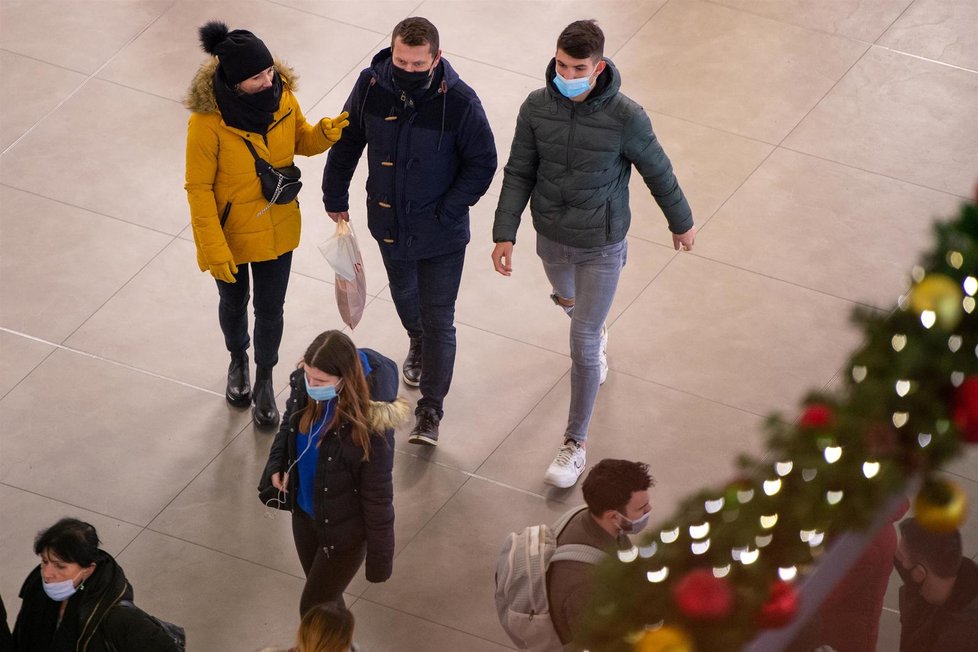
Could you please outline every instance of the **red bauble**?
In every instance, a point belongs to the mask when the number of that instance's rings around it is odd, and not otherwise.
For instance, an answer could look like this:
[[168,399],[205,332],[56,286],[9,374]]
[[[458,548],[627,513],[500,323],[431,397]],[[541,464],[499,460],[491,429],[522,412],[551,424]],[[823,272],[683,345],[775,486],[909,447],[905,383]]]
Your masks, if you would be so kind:
[[689,572],[673,586],[673,595],[680,612],[692,619],[714,620],[723,618],[730,614],[733,606],[733,596],[732,591],[726,578],[716,578],[710,569],[698,569]]
[[978,443],[978,376],[968,376],[954,393],[952,412],[954,421],[965,441],[972,443]]
[[762,628],[779,628],[785,626],[793,620],[798,610],[798,595],[796,589],[790,584],[781,580],[777,580],[772,583],[767,601],[761,607],[757,615],[757,625]]
[[799,420],[799,427],[813,429],[824,428],[830,425],[833,420],[833,415],[832,408],[826,404],[818,403],[814,403],[806,406]]

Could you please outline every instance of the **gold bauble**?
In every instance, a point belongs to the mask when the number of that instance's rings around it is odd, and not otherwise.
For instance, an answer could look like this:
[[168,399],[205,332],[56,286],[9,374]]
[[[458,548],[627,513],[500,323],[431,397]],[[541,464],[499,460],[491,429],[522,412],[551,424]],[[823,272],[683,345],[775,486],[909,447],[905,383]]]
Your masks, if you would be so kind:
[[936,317],[936,323],[944,330],[949,331],[954,329],[960,321],[963,313],[962,301],[963,293],[961,286],[948,276],[934,273],[926,276],[909,291],[910,307],[919,315],[925,311],[932,311]]
[[681,629],[670,626],[663,626],[656,629],[648,630],[643,633],[641,637],[633,646],[633,652],[693,652],[693,646],[688,636]]

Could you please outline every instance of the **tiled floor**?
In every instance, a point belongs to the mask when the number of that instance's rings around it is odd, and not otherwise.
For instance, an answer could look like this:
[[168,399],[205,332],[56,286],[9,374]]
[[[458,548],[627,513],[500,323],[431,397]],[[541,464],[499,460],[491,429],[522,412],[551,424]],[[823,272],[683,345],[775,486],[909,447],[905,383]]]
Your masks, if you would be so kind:
[[[505,162],[519,103],[540,84],[558,31],[572,19],[596,16],[608,35],[608,52],[623,73],[623,90],[647,108],[694,209],[700,233],[694,254],[675,254],[663,218],[636,179],[628,264],[610,316],[610,376],[598,399],[588,456],[648,460],[656,476],[655,511],[664,518],[689,491],[730,478],[736,452],[761,450],[760,422],[772,410],[791,412],[807,389],[830,386],[859,337],[846,318],[856,304],[887,310],[906,285],[909,268],[929,238],[929,223],[972,195],[978,170],[978,7],[973,0],[759,0],[422,1],[0,0],[0,590],[13,617],[21,580],[33,566],[32,535],[64,514],[90,519],[131,577],[142,607],[187,627],[191,651],[248,650],[291,641],[302,582],[285,514],[266,519],[254,490],[271,438],[222,400],[225,363],[212,279],[196,270],[182,180],[186,113],[179,100],[201,58],[194,29],[211,17],[253,30],[302,74],[299,98],[309,117],[337,113],[358,71],[404,15],[426,15],[439,26],[446,56],[482,97]],[[397,555],[392,580],[377,586],[358,577],[348,589],[360,641],[367,650],[507,650],[491,601],[494,556],[506,532],[549,519],[580,499],[580,490],[549,490],[541,480],[563,428],[569,392],[567,321],[546,298],[549,290],[525,226],[512,279],[492,272],[490,230],[501,174],[473,213],[473,237],[458,306],[459,356],[439,449],[419,450],[400,432],[395,468]],[[340,325],[326,264],[315,248],[330,230],[316,195],[322,156],[300,162],[306,174],[304,242],[296,254],[276,386],[316,332]],[[365,243],[371,302],[354,339],[400,360],[407,350],[374,245]],[[948,467],[978,499],[978,454]],[[899,627],[892,590],[883,619],[881,650],[894,650]],[[978,518],[966,530],[967,554],[978,554]],[[362,172],[354,186],[354,205],[363,206]],[[353,220],[365,234],[362,211]]]

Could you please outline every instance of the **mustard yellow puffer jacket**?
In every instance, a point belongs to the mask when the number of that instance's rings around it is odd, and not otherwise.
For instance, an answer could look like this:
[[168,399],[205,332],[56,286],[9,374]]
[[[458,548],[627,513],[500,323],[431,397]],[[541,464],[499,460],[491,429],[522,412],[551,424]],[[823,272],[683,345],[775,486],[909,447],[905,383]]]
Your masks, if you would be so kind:
[[[333,144],[326,136],[327,118],[312,126],[307,122],[293,93],[296,77],[293,70],[279,62],[275,64],[283,84],[280,106],[267,133],[267,146],[262,135],[227,126],[219,111],[213,85],[217,58],[202,65],[194,79],[184,104],[193,112],[189,118],[186,155],[186,184],[198,264],[203,272],[211,266],[231,261],[237,264],[270,260],[295,249],[299,245],[301,221],[298,202],[273,206],[261,215],[257,215],[268,203],[263,197],[253,158],[242,137],[248,138],[259,155],[276,167],[291,165],[295,154],[310,156],[323,152]],[[231,207],[223,226],[220,219],[229,203]]]

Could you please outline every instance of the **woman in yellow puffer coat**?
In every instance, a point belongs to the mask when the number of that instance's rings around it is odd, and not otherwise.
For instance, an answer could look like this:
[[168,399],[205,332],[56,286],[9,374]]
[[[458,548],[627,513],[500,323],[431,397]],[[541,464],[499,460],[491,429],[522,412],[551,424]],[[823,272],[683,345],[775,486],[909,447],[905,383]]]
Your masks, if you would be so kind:
[[[247,30],[231,30],[222,22],[209,22],[199,29],[202,48],[215,57],[200,66],[184,104],[192,111],[188,126],[186,162],[186,184],[198,265],[216,278],[219,294],[219,320],[231,359],[228,371],[226,399],[233,406],[244,407],[254,403],[253,418],[258,426],[275,426],[280,421],[271,377],[283,331],[283,309],[293,250],[299,245],[301,220],[298,202],[270,203],[263,195],[249,143],[257,155],[276,168],[292,165],[294,154],[310,156],[323,152],[339,139],[347,122],[345,113],[309,125],[293,93],[296,79],[292,70],[273,59],[264,42]],[[256,378],[252,392],[247,351],[250,343],[248,321],[249,282],[254,290]]]

